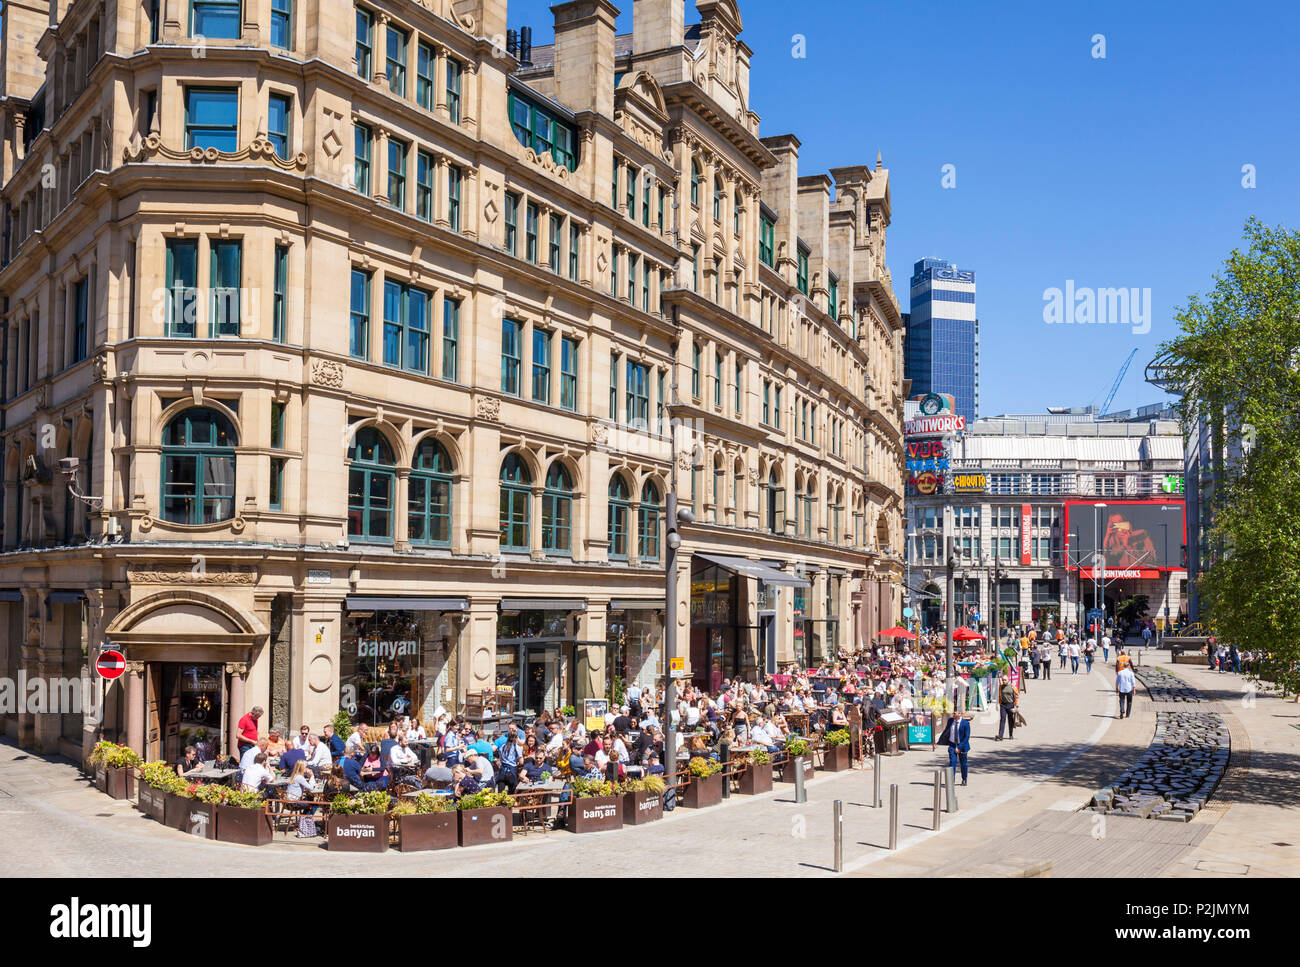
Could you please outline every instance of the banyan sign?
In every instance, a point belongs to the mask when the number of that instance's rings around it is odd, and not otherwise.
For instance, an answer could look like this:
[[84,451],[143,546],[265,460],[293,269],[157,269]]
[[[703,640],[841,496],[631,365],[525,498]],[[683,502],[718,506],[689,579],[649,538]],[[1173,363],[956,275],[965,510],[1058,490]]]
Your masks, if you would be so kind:
[[950,476],[954,492],[959,493],[983,493],[987,488],[987,476],[982,473],[955,473]]
[[924,416],[905,422],[904,427],[904,435],[940,435],[964,432],[966,425],[965,417],[959,414],[943,414],[931,416]]

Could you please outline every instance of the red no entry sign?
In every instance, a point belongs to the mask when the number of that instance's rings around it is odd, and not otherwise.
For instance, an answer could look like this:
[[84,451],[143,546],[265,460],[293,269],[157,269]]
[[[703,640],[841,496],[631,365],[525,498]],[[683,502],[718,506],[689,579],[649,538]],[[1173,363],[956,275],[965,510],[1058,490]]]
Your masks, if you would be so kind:
[[102,653],[97,660],[95,665],[97,673],[102,677],[108,680],[115,680],[125,672],[125,659],[123,654],[114,650],[109,650]]

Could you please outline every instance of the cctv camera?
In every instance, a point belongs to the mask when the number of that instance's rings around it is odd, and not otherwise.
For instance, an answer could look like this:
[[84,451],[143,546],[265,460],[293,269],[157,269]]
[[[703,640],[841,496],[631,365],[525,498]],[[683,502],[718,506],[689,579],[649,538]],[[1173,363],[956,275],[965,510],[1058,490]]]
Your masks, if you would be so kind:
[[61,473],[71,476],[77,472],[80,462],[78,457],[65,457],[58,460],[58,466]]

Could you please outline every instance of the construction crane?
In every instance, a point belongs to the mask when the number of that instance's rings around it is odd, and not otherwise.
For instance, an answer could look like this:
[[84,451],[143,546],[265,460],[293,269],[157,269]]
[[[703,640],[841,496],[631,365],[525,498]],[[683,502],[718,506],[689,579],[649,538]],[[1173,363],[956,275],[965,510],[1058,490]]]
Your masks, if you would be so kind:
[[1111,404],[1128,370],[1133,359],[1137,355],[1138,349],[1133,349],[1122,365],[1106,398],[1099,410],[1097,416],[1099,418],[1104,417],[1108,412]]

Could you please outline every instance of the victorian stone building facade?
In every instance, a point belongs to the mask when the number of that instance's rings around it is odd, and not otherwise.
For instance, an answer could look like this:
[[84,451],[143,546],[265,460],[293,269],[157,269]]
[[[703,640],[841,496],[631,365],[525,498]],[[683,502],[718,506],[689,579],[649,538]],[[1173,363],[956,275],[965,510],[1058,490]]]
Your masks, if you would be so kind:
[[[661,676],[664,615],[677,622],[688,674],[703,682],[856,647],[897,616],[902,549],[901,321],[884,259],[891,198],[882,162],[800,176],[796,136],[763,137],[749,101],[750,56],[732,0],[701,0],[688,27],[682,0],[635,0],[633,33],[615,35],[616,8],[601,0],[557,4],[554,45],[517,44],[504,0],[71,0],[20,0],[5,7],[3,134],[3,548],[0,552],[0,674],[76,680],[107,646],[125,654],[128,672],[104,691],[101,723],[70,709],[8,709],[3,726],[25,746],[78,754],[99,733],[160,757],[204,736],[224,746],[236,719],[256,703],[277,723],[318,727],[342,706],[366,721],[463,706],[469,693],[506,690],[520,709],[558,708]],[[674,485],[696,520],[682,529],[678,602],[663,607],[663,498]]]

